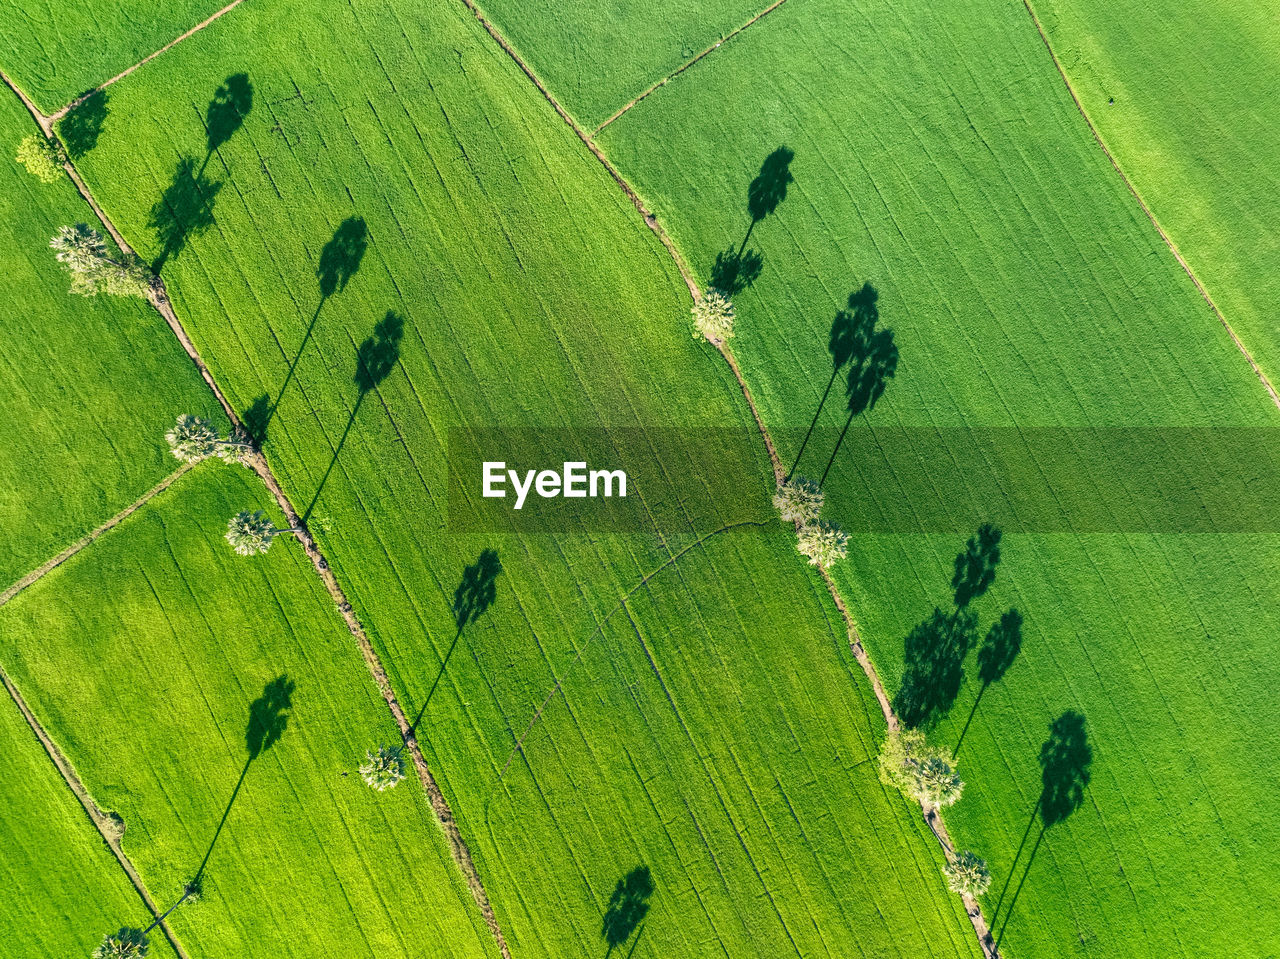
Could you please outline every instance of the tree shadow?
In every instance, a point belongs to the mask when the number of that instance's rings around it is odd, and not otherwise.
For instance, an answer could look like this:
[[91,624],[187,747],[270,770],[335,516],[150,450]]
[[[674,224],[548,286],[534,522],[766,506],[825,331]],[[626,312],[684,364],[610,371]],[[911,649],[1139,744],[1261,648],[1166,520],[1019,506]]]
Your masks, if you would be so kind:
[[763,162],[758,173],[748,186],[747,197],[747,207],[751,221],[738,250],[739,256],[743,252],[754,228],[759,221],[772,214],[786,197],[788,185],[795,180],[788,167],[794,158],[794,151],[785,146],[780,146],[770,153]]
[[356,368],[353,378],[358,390],[358,396],[332,458],[302,518],[304,525],[310,517],[345,444],[365,397],[385,380],[398,363],[400,355],[400,343],[403,337],[404,319],[393,311],[388,311],[385,317],[375,327],[371,336],[367,337],[357,349]]
[[709,278],[709,288],[718,290],[728,297],[732,297],[754,284],[761,274],[763,266],[763,256],[754,249],[743,252],[730,248],[718,253]]
[[279,405],[317,324],[319,316],[329,297],[343,290],[352,276],[358,271],[367,248],[367,227],[362,217],[352,216],[343,221],[322,249],[316,271],[321,297],[301,341],[274,402],[265,413],[262,429],[265,438],[266,427]]
[[253,87],[246,73],[238,73],[228,77],[217,89],[206,110],[205,122],[207,142],[207,151],[202,171],[213,154],[239,130],[253,106]]
[[904,670],[900,686],[893,700],[893,708],[905,726],[912,728],[930,728],[952,708],[964,679],[963,662],[973,642],[976,624],[973,615],[964,609],[957,609],[948,614],[935,607],[931,616],[913,628],[904,641]]
[[863,286],[849,295],[846,309],[837,310],[829,332],[828,350],[832,363],[832,371],[830,377],[795,460],[785,479],[790,480],[798,466],[839,372],[860,352],[865,350],[878,320],[877,291],[870,283],[864,282]]
[[250,704],[248,721],[245,732],[246,760],[238,780],[208,848],[196,872],[188,885],[188,889],[199,889],[206,867],[252,764],[262,753],[270,749],[280,739],[288,725],[288,711],[291,707],[295,683],[283,674],[266,684],[261,695]]
[[615,949],[626,941],[645,918],[650,908],[649,900],[656,889],[649,867],[642,865],[632,870],[624,877],[618,880],[602,922],[602,936],[607,944],[606,959]]
[[158,274],[170,258],[176,258],[184,248],[188,239],[205,231],[214,221],[212,210],[213,203],[223,184],[219,181],[208,181],[202,170],[195,170],[195,161],[189,157],[181,157],[169,185],[151,209],[148,224],[154,231],[162,250],[151,266],[152,272]]
[[992,928],[1003,903],[1011,879],[1038,812],[1041,823],[1041,828],[1005,914],[996,943],[998,949],[1018,898],[1024,885],[1046,831],[1069,817],[1081,804],[1091,777],[1092,750],[1087,738],[1085,716],[1074,710],[1067,710],[1051,724],[1049,737],[1042,746],[1039,759],[1042,770],[1042,790],[1035,806],[993,914]]
[[424,702],[408,731],[407,736],[415,736],[418,727],[445,671],[448,663],[467,625],[474,621],[490,607],[496,598],[496,579],[503,569],[497,553],[493,549],[484,549],[476,562],[466,567],[459,585],[455,592],[451,607],[456,627],[455,635]]
[[982,684],[953,752],[953,760],[956,756],[979,706],[982,697],[989,686],[1001,680],[1020,652],[1022,640],[1022,628],[1023,617],[1016,608],[1004,613],[999,621],[991,626],[978,653],[979,677]]
[[1000,558],[1001,531],[989,523],[983,523],[976,534],[969,539],[964,550],[956,556],[952,584],[955,604],[959,607],[967,606],[986,592],[994,580],[996,568]]
[[254,446],[260,449],[266,441],[269,422],[273,411],[268,395],[264,393],[256,397],[251,405],[241,414],[241,421],[245,430]]
[[847,418],[818,485],[823,486],[854,417],[872,410],[887,388],[888,381],[894,377],[899,363],[899,353],[892,328],[876,329],[879,318],[877,303],[879,293],[868,283],[849,297],[850,330],[842,332],[844,338],[840,347],[849,349],[849,370],[846,383]]
[[109,112],[108,103],[108,95],[105,90],[86,91],[85,98],[67,113],[58,125],[58,133],[70,157],[74,160],[83,157],[96,146]]

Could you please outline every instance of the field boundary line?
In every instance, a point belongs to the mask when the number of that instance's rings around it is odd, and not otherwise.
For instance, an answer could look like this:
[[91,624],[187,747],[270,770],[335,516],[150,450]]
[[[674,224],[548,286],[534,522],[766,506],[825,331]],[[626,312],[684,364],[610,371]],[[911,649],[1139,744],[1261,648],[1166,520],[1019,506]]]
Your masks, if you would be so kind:
[[127,507],[52,558],[19,579],[0,594],[0,606],[4,605],[20,593],[122,522],[156,496],[168,488],[180,477],[192,469],[196,463],[184,463]]
[[241,4],[245,0],[233,0],[231,2],[195,26],[136,63],[73,100],[49,116],[50,122],[56,122],[62,119],[65,115],[95,94],[123,79],[141,67],[165,53],[177,45],[205,28]]
[[606,128],[661,87],[680,75],[720,47],[781,6],[787,0],[775,0],[770,6],[761,11],[708,47],[685,62],[675,70],[651,85],[625,104],[591,132],[593,137],[597,136]]
[[0,681],[23,716],[27,724],[44,749],[68,787],[72,791],[105,844],[110,849],[132,885],[179,959],[191,959],[169,926],[164,914],[157,907],[148,890],[132,863],[122,850],[120,842],[121,831],[116,821],[98,806],[68,760],[61,752],[36,717],[7,674],[0,668]]
[[[261,451],[255,451],[242,459],[258,476],[273,496],[355,640],[365,663],[409,748],[421,782],[449,844],[451,853],[505,959],[512,958],[468,847],[462,837],[447,801],[431,773],[417,744],[409,732],[410,725],[391,685],[385,669],[345,594],[307,527],[280,485]],[[234,426],[244,429],[242,420],[216,382],[175,313],[162,279],[155,277],[148,300],[164,318]],[[97,204],[69,158],[64,166],[77,189],[123,252],[131,254],[133,249]],[[17,94],[46,135],[52,135],[52,123],[1,70],[0,77]]]
[[[485,17],[473,0],[460,0],[535,86],[555,111],[599,161],[641,214],[646,224],[661,241],[672,257],[693,298],[699,300],[701,293],[686,262],[667,233],[630,184],[613,165],[596,143],[567,112],[505,38]],[[856,624],[828,571],[822,569],[822,575],[828,591],[846,626],[850,647],[872,686],[889,729],[897,729],[900,725],[875,667],[863,646]],[[754,417],[761,436],[770,454],[776,482],[780,483],[785,473],[774,443],[751,394],[735,358],[725,342],[713,342],[728,364]],[[987,959],[1001,959],[978,901],[963,895],[962,900],[980,946]],[[920,803],[922,816],[945,854],[950,854],[954,847],[941,814]]]
[[1075,106],[1098,146],[1165,244],[1227,332],[1233,342],[1255,373],[1276,406],[1280,408],[1280,394],[1231,325],[1206,288],[1160,223],[1106,144],[1085,108],[1051,44],[1045,31],[1029,0],[1023,0],[1023,4]]

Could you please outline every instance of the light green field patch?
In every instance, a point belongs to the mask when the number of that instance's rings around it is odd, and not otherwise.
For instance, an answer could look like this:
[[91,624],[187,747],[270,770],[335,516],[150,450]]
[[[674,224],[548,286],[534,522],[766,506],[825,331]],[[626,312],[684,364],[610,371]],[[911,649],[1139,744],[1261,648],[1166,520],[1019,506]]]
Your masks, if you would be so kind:
[[[6,692],[0,702],[0,756],[4,757],[5,775],[0,778],[0,803],[5,812],[0,818],[0,922],[0,934],[9,943],[22,943],[22,955],[37,959],[58,959],[65,956],[87,956],[106,934],[125,926],[145,929],[152,917],[48,756]],[[150,955],[159,959],[172,959],[173,953],[161,934],[153,938]]]
[[224,0],[146,0],[141,4],[128,5],[96,0],[47,0],[35,4],[18,0],[4,0],[0,5],[0,47],[3,69],[46,114],[51,114],[89,89],[105,81],[158,50],[224,6]]
[[69,279],[47,245],[59,227],[93,218],[68,179],[45,186],[12,160],[20,139],[38,130],[17,99],[6,91],[0,104],[0,252],[4,265],[0,272],[0,522],[4,545],[0,550],[0,581],[5,587],[117,513],[179,465],[164,448],[163,434],[179,413],[188,412],[223,422],[215,400],[159,315],[146,303],[103,296],[90,298],[69,294]]
[[1273,159],[1280,153],[1280,103],[1274,93],[1274,79],[1280,69],[1280,15],[1265,3],[1239,6],[1211,0],[1154,7],[1138,2],[1102,3],[1085,0],[1056,0],[1034,4],[1056,53],[1090,117],[1125,172],[1272,381],[1280,370],[1280,324],[1275,311],[1280,298],[1280,243],[1274,226],[1280,213],[1280,177]]
[[[223,538],[227,517],[239,509],[266,506],[267,496],[250,472],[214,462],[204,464],[129,520],[0,609],[3,664],[102,807],[120,813],[127,828],[122,845],[162,908],[171,905],[204,861],[202,900],[181,906],[169,922],[192,955],[328,957],[337,942],[347,956],[419,956],[425,942],[452,956],[494,956],[498,952],[450,856],[441,829],[414,775],[391,793],[374,793],[355,773],[367,747],[398,742],[398,733],[351,638],[305,556],[295,543],[278,543],[268,555],[247,559],[233,555]],[[286,718],[276,741],[266,732],[281,713]]]

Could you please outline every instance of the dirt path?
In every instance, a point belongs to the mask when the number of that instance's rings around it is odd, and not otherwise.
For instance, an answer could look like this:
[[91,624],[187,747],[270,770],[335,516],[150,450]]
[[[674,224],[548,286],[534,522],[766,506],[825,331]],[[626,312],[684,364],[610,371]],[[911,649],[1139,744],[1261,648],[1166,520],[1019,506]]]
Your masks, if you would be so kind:
[[1058,73],[1094,139],[1128,190],[1132,195],[1163,241],[1213,312],[1237,348],[1247,361],[1276,405],[1280,408],[1280,395],[1243,342],[1236,333],[1203,284],[1180,252],[1110,151],[1083,105],[1055,52],[1029,0],[1022,1]]
[[[445,797],[433,777],[417,744],[409,734],[410,725],[389,682],[385,669],[325,558],[272,472],[264,456],[259,453],[247,458],[248,463],[272,494],[309,558],[349,629],[382,696],[407,742],[421,782],[449,842],[451,851],[504,958],[510,959],[510,953],[476,867]],[[149,297],[151,303],[164,318],[222,407],[229,420],[237,427],[243,427],[242,421],[217,384],[173,310],[162,280],[157,276]],[[75,186],[123,252],[132,253],[133,249],[97,204],[72,163],[67,161],[66,169]],[[52,124],[4,73],[0,71],[0,77],[20,98],[46,135],[52,135]]]
[[245,0],[231,0],[233,1],[203,21],[135,64],[74,100],[51,115],[48,119],[55,123],[62,118],[70,111],[96,93],[126,77],[145,64],[167,52],[175,46],[208,26],[243,2]]
[[113,528],[144,505],[151,499],[166,489],[181,476],[190,470],[194,464],[185,463],[130,505],[97,528],[36,569],[28,573],[0,594],[0,606],[5,604],[19,593],[34,583]]
[[782,5],[787,0],[776,0],[771,5],[728,34],[687,61],[675,70],[650,86],[624,105],[596,128],[592,134],[593,138],[627,112],[654,92],[693,66],[701,60]]
[[[462,0],[490,35],[510,57],[535,86],[555,111],[599,161],[616,183],[626,194],[671,255],[694,299],[702,295],[687,264],[664,229],[631,187],[586,131],[581,128],[542,83],[505,38],[484,16],[472,0]],[[823,577],[829,592],[846,625],[850,646],[874,691],[889,728],[897,728],[899,723],[876,670],[863,646],[855,623],[829,574],[824,569]],[[717,347],[732,371],[756,421],[761,436],[769,451],[776,481],[781,481],[784,473],[775,445],[756,405],[735,358],[725,344],[717,343]],[[999,955],[979,903],[968,897],[963,897],[965,908],[984,954],[989,959],[999,959]],[[922,815],[938,843],[948,853],[954,848],[941,815],[921,804]],[[739,30],[743,29],[780,4],[776,3]]]

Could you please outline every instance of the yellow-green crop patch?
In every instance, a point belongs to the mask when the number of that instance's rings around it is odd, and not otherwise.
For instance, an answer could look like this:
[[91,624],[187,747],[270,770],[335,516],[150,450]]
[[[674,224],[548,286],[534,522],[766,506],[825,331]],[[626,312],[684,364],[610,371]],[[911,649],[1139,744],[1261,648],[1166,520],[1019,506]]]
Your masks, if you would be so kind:
[[[100,806],[118,813],[126,824],[122,847],[163,909],[175,903],[188,880],[201,876],[202,898],[179,906],[168,921],[191,955],[329,957],[337,947],[346,956],[419,956],[425,942],[454,957],[493,957],[498,951],[454,863],[427,799],[413,778],[390,794],[368,790],[355,771],[369,744],[397,742],[398,733],[350,635],[300,548],[281,545],[247,565],[226,547],[226,517],[240,509],[266,506],[268,498],[253,473],[213,461],[203,464],[129,519],[0,609],[0,660],[54,739],[60,744]],[[109,920],[97,935],[137,922],[137,908]],[[96,905],[75,928],[102,916]]]

